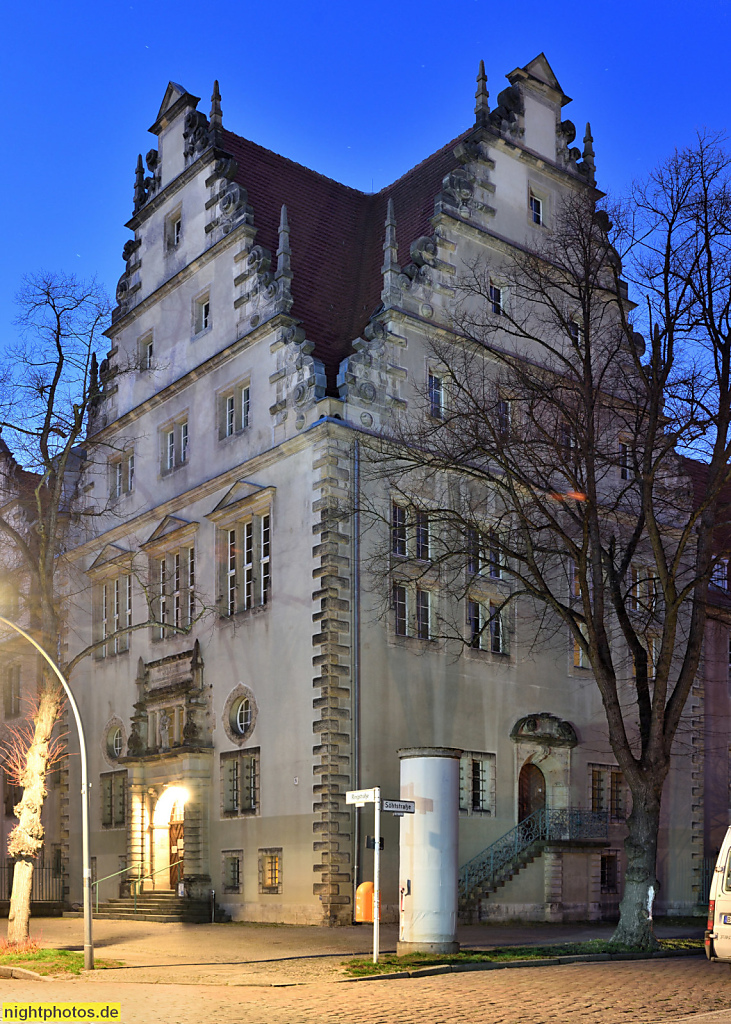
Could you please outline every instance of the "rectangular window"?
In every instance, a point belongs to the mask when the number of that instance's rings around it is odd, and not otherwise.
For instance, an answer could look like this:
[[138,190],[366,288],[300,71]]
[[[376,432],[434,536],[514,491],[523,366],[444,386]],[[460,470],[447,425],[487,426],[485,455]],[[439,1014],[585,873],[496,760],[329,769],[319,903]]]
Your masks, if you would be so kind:
[[585,334],[583,322],[576,320],[570,320],[568,324],[569,333],[571,338],[574,343],[580,346],[584,344],[584,338]]
[[443,382],[442,377],[430,372],[428,376],[428,388],[429,410],[430,416],[436,419],[443,419],[444,413],[444,403]]
[[250,421],[250,387],[248,383],[233,386],[218,397],[219,409],[219,439],[224,439],[232,436],[249,427]]
[[511,405],[508,400],[501,398],[497,400],[496,411],[496,431],[502,437],[509,437],[511,426]]
[[430,640],[430,611],[431,595],[429,591],[417,588],[416,593],[416,632],[419,639],[426,640]]
[[[574,638],[573,645],[573,663],[575,668],[587,669],[591,667],[590,659],[584,645],[576,638]],[[588,642],[588,632],[585,623],[579,623],[579,629],[585,642]]]
[[254,607],[268,605],[271,594],[271,517],[268,512],[238,524],[223,531],[223,585],[222,598],[223,614],[231,616]]
[[470,647],[477,650],[481,649],[483,644],[484,620],[483,608],[479,602],[471,599],[468,602],[468,618]]
[[406,528],[406,509],[396,503],[392,503],[391,528],[391,548],[392,554],[399,556],[406,556],[407,552]]
[[3,781],[3,801],[4,813],[6,818],[15,817],[15,808],[21,801],[23,797],[23,787],[14,782],[12,776],[8,773],[7,769],[1,769]]
[[619,891],[619,859],[617,851],[608,851],[601,854],[601,865],[600,882],[601,892],[605,894],[617,894]]
[[569,591],[570,597],[576,600],[581,599],[581,580],[579,568],[574,559],[569,559]]
[[417,510],[415,517],[415,535],[416,559],[429,561],[429,520],[428,513],[422,510]]
[[110,499],[115,500],[132,491],[134,486],[134,476],[135,466],[133,449],[110,458],[108,466],[109,486]]
[[11,665],[7,670],[4,682],[3,697],[4,717],[6,721],[20,716],[21,674],[21,670],[20,665]]
[[532,223],[540,226],[543,222],[543,209],[542,200],[533,194],[530,194],[530,211]]
[[242,890],[242,874],[243,850],[224,850],[222,853],[222,879],[223,889],[225,893],[240,893]]
[[102,826],[106,828],[123,827],[126,822],[127,772],[104,773],[100,776],[102,805],[101,812],[101,818]]
[[623,442],[619,442],[619,449],[618,460],[620,472],[620,478],[623,480],[630,480],[630,454],[628,445]]
[[179,246],[182,236],[182,218],[179,208],[166,217],[165,222],[165,244],[167,252],[171,252]]
[[221,759],[222,816],[257,815],[259,807],[259,748],[222,754]]
[[490,605],[490,648],[493,654],[503,654],[507,653],[507,640],[504,623],[503,614],[499,607],[491,602]]
[[96,651],[96,657],[103,658],[124,652],[129,649],[130,637],[129,629],[132,624],[132,578],[130,574],[124,574],[118,577],[104,581],[98,585],[98,590],[94,601],[95,633],[98,640],[109,641],[102,644]]
[[212,323],[210,301],[209,295],[205,295],[196,300],[194,307],[194,332],[197,335],[208,329]]
[[172,242],[176,248],[179,244],[181,239],[182,223],[181,218],[177,217],[173,222],[172,229]]
[[464,752],[460,760],[460,811],[469,815],[475,814],[490,816],[495,815],[495,755],[487,753]]
[[138,354],[140,369],[146,371],[153,369],[154,357],[154,344],[152,331],[148,333],[138,340]]
[[503,315],[503,289],[495,285],[491,284],[489,286],[489,302],[492,314]]
[[406,587],[402,585],[394,583],[392,590],[392,600],[394,615],[394,629],[397,636],[406,636],[408,631]]
[[184,416],[176,422],[166,425],[162,430],[160,436],[161,460],[161,469],[163,473],[168,473],[187,463],[189,458],[189,443],[190,439],[188,418]]
[[627,787],[621,771],[617,766],[595,764],[590,766],[591,810],[596,813],[607,813],[612,821],[624,822],[628,813],[627,802]]
[[467,572],[471,575],[476,575],[482,570],[482,538],[479,530],[473,526],[467,527],[466,536]]
[[728,590],[728,572],[729,560],[724,558],[717,561],[713,569],[711,579],[712,583],[721,589]]
[[489,533],[489,576],[493,579],[501,579],[503,576],[503,563],[502,550],[499,533],[492,528]]
[[188,628],[195,617],[195,551],[193,546],[185,546],[154,558],[150,564],[150,577],[154,583],[156,593],[154,611],[158,624],[153,629],[153,639],[160,640],[179,635],[179,631]]
[[282,892],[282,848],[259,849],[259,892],[263,894],[276,894]]

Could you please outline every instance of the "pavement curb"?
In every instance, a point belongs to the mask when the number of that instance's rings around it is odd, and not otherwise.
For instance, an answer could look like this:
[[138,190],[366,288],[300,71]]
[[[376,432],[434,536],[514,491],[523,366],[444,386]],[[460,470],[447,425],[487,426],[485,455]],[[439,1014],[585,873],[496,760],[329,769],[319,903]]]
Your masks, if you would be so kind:
[[582,963],[648,960],[706,955],[703,948],[671,951],[660,950],[649,954],[642,953],[582,954],[553,957],[541,959],[519,960],[504,962],[493,962],[487,961],[441,965],[385,974],[339,979],[339,983],[345,983],[427,977],[441,974],[506,969],[518,969],[535,967],[557,966],[575,963]]
[[16,967],[0,965],[0,978],[14,978],[19,980],[40,981],[48,980],[47,976],[44,976],[30,970]]

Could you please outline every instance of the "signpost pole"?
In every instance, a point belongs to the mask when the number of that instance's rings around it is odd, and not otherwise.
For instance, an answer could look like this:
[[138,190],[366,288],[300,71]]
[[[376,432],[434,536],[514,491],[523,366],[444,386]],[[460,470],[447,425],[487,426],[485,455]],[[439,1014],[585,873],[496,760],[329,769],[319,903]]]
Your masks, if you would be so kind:
[[381,808],[380,787],[375,787],[374,792],[375,796],[374,807],[374,838],[375,842],[374,855],[374,882],[373,905],[373,963],[377,965],[379,954],[380,912],[380,818]]

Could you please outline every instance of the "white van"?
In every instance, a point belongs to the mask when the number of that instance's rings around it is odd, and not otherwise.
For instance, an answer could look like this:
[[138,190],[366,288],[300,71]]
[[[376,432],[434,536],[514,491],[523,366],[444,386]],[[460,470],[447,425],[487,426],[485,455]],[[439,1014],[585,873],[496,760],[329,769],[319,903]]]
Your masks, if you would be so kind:
[[731,962],[731,827],[729,827],[723,841],[712,877],[709,895],[708,919],[705,934],[705,952],[708,959],[721,962]]

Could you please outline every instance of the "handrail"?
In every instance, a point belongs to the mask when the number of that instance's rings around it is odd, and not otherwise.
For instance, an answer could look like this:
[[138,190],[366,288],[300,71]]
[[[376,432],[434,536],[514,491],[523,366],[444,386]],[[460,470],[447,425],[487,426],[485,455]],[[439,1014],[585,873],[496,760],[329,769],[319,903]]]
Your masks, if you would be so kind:
[[475,889],[492,887],[503,878],[512,863],[530,847],[540,842],[588,839],[607,839],[609,816],[607,812],[596,812],[581,808],[544,809],[534,812],[461,867],[459,874],[459,894],[466,899]]
[[[140,891],[139,887],[141,883],[146,880],[152,880],[155,875],[170,870],[170,868],[183,863],[183,859],[179,859],[153,872],[144,875],[140,874],[135,878],[131,879],[134,899],[134,911],[136,914],[137,908],[137,897]],[[97,914],[99,909],[99,886],[100,882],[116,877],[128,871],[137,870],[141,868],[141,864],[135,864],[127,867],[119,871],[103,877],[94,881],[91,886],[96,886],[96,902],[95,907]]]
[[155,871],[132,880],[134,900],[134,913],[137,913],[137,897],[140,891],[139,887],[141,882],[147,880],[152,880],[156,875],[165,871],[169,871],[173,867],[183,863],[182,859],[177,860],[166,865]]
[[132,871],[141,868],[141,864],[135,864],[124,868],[114,873],[92,881],[92,888],[96,886],[95,906],[96,912],[98,912],[99,906],[99,884],[103,881],[116,877],[128,871]]

